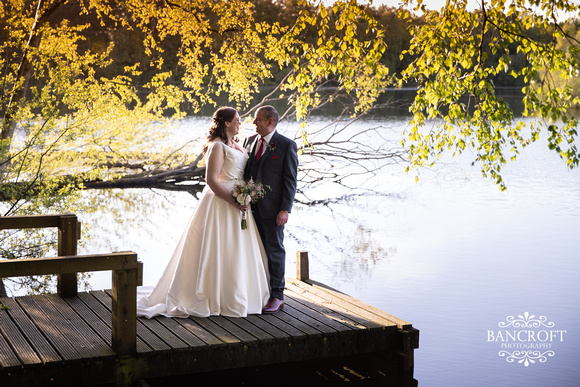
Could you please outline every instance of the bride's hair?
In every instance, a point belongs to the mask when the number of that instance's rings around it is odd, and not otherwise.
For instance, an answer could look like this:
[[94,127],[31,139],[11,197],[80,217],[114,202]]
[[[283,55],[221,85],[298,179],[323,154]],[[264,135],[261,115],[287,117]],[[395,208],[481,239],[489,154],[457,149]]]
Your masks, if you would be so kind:
[[212,117],[213,123],[209,130],[209,133],[205,140],[207,140],[202,149],[204,154],[206,153],[210,142],[211,142],[217,138],[219,138],[225,143],[227,143],[226,122],[230,122],[236,117],[237,110],[231,107],[221,107],[216,110]]

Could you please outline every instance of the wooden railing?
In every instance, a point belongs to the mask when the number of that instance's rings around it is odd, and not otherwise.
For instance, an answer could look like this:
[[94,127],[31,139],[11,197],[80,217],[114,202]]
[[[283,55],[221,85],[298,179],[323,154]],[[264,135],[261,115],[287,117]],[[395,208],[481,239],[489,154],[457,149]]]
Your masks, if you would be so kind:
[[305,281],[309,280],[309,257],[307,251],[297,251],[296,256],[296,279],[301,281]]
[[[79,236],[79,225],[76,215],[59,215],[10,217],[0,217],[0,229],[38,228],[51,227],[59,227],[59,237],[58,246],[59,256],[52,257],[6,260],[0,260],[0,278],[20,276],[57,274],[59,281],[59,294],[65,298],[77,294],[76,272],[83,272],[112,270],[112,348],[119,355],[127,355],[136,353],[136,308],[137,288],[142,282],[142,264],[137,259],[137,254],[133,252],[117,252],[109,254],[76,255],[77,240]],[[61,252],[71,252],[62,256]]]
[[[72,214],[60,214],[56,215],[24,216],[18,216],[0,217],[0,230],[11,229],[44,228],[58,227],[58,245],[57,256],[72,256],[77,255],[77,242],[80,238],[81,230],[81,225],[76,215]],[[77,294],[77,277],[76,273],[62,273],[64,274],[50,273],[57,274],[57,290],[58,294],[64,297],[69,297]]]

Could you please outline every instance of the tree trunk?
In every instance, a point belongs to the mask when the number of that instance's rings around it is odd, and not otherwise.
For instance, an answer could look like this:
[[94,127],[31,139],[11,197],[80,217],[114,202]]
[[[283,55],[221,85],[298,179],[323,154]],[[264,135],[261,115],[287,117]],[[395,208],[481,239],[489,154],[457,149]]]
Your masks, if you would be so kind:
[[[64,176],[59,184],[57,184],[52,188],[56,191],[65,186],[72,184],[80,188],[93,189],[128,188],[155,188],[174,191],[185,191],[194,194],[202,191],[204,187],[203,183],[205,174],[205,167],[198,167],[197,165],[203,154],[200,154],[189,166],[150,174],[146,176],[126,175],[118,179],[112,180],[95,180],[91,181],[79,179],[79,177],[74,175]],[[6,183],[0,184],[0,201],[9,201],[19,197],[21,199],[33,197],[38,194],[42,187],[26,181],[22,182]]]

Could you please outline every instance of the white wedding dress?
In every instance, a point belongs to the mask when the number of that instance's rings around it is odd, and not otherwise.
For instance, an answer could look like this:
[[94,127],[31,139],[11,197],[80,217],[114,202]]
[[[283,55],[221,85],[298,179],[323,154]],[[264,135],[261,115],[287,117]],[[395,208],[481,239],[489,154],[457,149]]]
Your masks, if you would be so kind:
[[[241,230],[241,212],[219,197],[207,185],[203,190],[201,198],[162,276],[150,294],[137,301],[137,315],[150,318],[156,315],[176,317],[221,315],[235,317],[244,317],[248,314],[259,314],[269,298],[269,291],[266,255],[251,211],[247,211],[247,229]],[[224,163],[218,179],[232,192],[235,179],[242,179],[244,169],[248,156],[243,152],[220,143],[211,143],[205,158],[213,151],[224,151]]]

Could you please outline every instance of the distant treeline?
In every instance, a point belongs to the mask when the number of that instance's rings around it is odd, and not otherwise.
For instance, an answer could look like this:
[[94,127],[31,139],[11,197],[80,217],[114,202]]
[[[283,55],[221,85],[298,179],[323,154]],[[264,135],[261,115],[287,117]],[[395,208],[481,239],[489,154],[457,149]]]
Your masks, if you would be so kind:
[[[99,70],[101,75],[109,77],[123,73],[125,68],[135,66],[138,62],[143,84],[148,81],[157,70],[152,69],[151,57],[146,54],[143,42],[146,38],[141,31],[105,23],[104,27],[93,15],[81,15],[81,11],[73,6],[62,7],[55,22],[67,19],[73,24],[82,24],[89,23],[90,27],[84,31],[86,37],[85,48],[94,52],[103,52],[109,44],[114,43],[112,55],[113,63]],[[392,74],[397,74],[406,68],[413,59],[408,56],[401,57],[401,53],[408,48],[411,36],[407,29],[411,23],[418,24],[423,23],[421,18],[404,20],[400,19],[396,8],[383,5],[376,7],[367,5],[367,9],[384,28],[387,47],[382,59],[384,64],[388,66]],[[255,4],[254,17],[255,21],[279,22],[283,27],[293,25],[301,8],[296,0],[250,0]],[[172,71],[172,83],[178,86],[182,85],[181,79],[182,73],[177,61],[177,52],[180,43],[170,36],[163,40],[163,51],[154,53],[153,60],[162,59],[164,69]],[[517,46],[514,42],[510,48],[510,68],[494,77],[493,82],[498,87],[517,87],[525,85],[522,77],[515,78],[510,74],[512,69],[519,70],[526,62],[526,54],[517,50]],[[553,37],[550,32],[540,25],[526,32],[548,43]],[[565,30],[571,35],[580,38],[580,21],[575,19],[565,22]],[[284,69],[279,69],[274,66],[272,70],[274,76],[265,83],[265,87],[276,84],[284,77]],[[486,60],[489,67],[498,62],[499,55],[489,52]],[[312,30],[311,39],[316,39],[316,31]],[[358,34],[364,34],[364,28],[360,28]],[[486,35],[485,39],[491,39]]]

